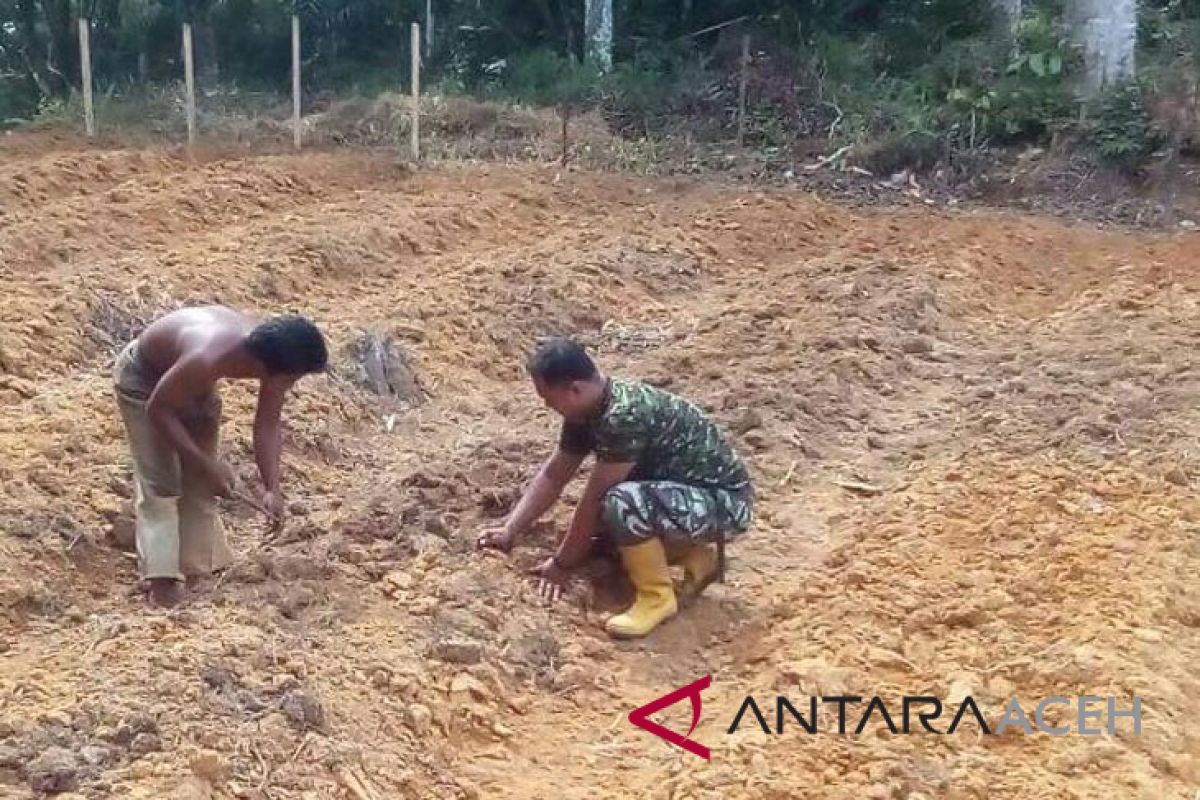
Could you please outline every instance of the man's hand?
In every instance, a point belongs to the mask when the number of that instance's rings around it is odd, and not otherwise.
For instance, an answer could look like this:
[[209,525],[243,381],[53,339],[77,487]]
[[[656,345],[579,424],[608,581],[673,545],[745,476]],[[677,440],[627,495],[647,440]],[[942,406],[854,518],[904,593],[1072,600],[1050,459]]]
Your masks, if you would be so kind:
[[238,480],[231,467],[225,461],[215,460],[209,464],[210,479],[215,496],[231,499],[238,494]]
[[570,573],[559,566],[552,556],[532,571],[537,576],[536,587],[538,594],[544,601],[555,602],[561,598],[566,589],[570,579]]
[[493,549],[508,553],[515,543],[516,535],[505,526],[493,526],[483,530],[477,540],[477,548],[482,549]]
[[282,525],[285,517],[286,509],[284,498],[280,492],[277,490],[264,492],[262,499],[263,508],[267,515],[272,527],[278,527]]

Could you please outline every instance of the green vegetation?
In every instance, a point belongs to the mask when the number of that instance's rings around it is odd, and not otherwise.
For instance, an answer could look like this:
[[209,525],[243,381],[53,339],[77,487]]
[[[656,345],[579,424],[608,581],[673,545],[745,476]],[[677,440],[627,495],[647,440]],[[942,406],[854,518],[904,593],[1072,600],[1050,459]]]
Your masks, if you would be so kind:
[[[730,142],[736,125],[741,35],[752,35],[753,62],[749,83],[746,145],[767,159],[852,147],[853,156],[873,172],[930,168],[986,147],[1075,142],[1104,162],[1136,170],[1163,147],[1192,148],[1197,92],[1195,52],[1200,44],[1200,0],[1143,0],[1139,9],[1139,76],[1084,104],[1078,90],[1083,59],[1069,41],[1063,0],[1025,0],[1023,17],[1012,26],[985,0],[615,0],[614,69],[604,76],[583,64],[583,0],[434,0],[435,26],[425,85],[441,91],[557,107],[565,120],[586,109],[600,110],[615,131],[637,142],[676,135],[698,142]],[[61,111],[78,86],[76,19],[81,12],[92,18],[94,69],[100,94],[121,95],[180,80],[179,27],[185,19],[195,26],[198,76],[202,87],[287,92],[291,12],[302,16],[305,91],[370,95],[402,89],[407,71],[408,23],[425,19],[423,0],[0,0],[0,125]]]

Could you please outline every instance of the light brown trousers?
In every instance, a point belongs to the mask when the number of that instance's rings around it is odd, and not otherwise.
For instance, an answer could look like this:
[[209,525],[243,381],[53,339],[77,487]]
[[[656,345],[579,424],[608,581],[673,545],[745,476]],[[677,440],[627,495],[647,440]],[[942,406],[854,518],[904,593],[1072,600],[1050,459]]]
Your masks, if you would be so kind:
[[[123,418],[134,462],[136,541],[140,575],[145,579],[202,576],[227,567],[232,559],[214,495],[205,475],[184,460],[156,428],[147,414],[146,405],[157,380],[139,357],[136,340],[125,348],[117,359],[113,375],[117,402]],[[218,443],[221,412],[221,399],[214,393],[198,400],[183,416],[183,422],[201,449],[215,456]]]

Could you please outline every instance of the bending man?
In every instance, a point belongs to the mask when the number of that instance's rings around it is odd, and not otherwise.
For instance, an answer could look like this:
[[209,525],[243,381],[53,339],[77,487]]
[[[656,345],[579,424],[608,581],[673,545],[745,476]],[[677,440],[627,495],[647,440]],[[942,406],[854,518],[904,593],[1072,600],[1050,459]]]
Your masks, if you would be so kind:
[[278,523],[286,509],[280,489],[280,417],[287,391],[302,375],[323,371],[328,361],[324,337],[312,323],[300,317],[281,317],[260,324],[226,307],[213,306],[177,310],[153,322],[118,357],[114,372],[116,395],[134,458],[136,538],[140,575],[149,581],[152,601],[171,606],[179,600],[179,583],[187,576],[206,575],[229,565],[231,557],[214,497],[231,497],[238,493],[234,471],[217,456],[221,401],[215,386],[222,379],[258,380],[260,386],[254,430],[254,449],[263,484],[261,507]]
[[685,579],[679,593],[685,601],[694,598],[715,578],[718,566],[714,543],[719,536],[727,540],[746,531],[752,519],[753,491],[747,469],[718,428],[692,403],[655,387],[603,375],[580,345],[559,338],[539,347],[528,365],[536,390],[548,406],[564,418],[557,449],[501,527],[483,532],[479,546],[505,550],[554,504],[590,452],[597,458],[569,530],[556,551],[539,569],[539,591],[551,600],[559,598],[572,570],[586,560],[596,530],[615,543],[637,596],[631,608],[607,620],[607,632],[618,638],[642,637],[678,611],[678,599],[669,575],[668,558],[684,567]]

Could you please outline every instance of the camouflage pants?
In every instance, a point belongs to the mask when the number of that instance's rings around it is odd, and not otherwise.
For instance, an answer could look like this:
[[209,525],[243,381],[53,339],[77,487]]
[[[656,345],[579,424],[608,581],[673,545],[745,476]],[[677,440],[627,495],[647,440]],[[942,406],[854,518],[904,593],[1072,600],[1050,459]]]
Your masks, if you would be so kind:
[[655,536],[669,540],[690,542],[728,540],[744,532],[749,526],[752,516],[752,493],[699,487],[668,481],[628,481],[619,484],[608,491],[602,500],[600,516],[604,533],[613,538],[617,545],[634,544]]

